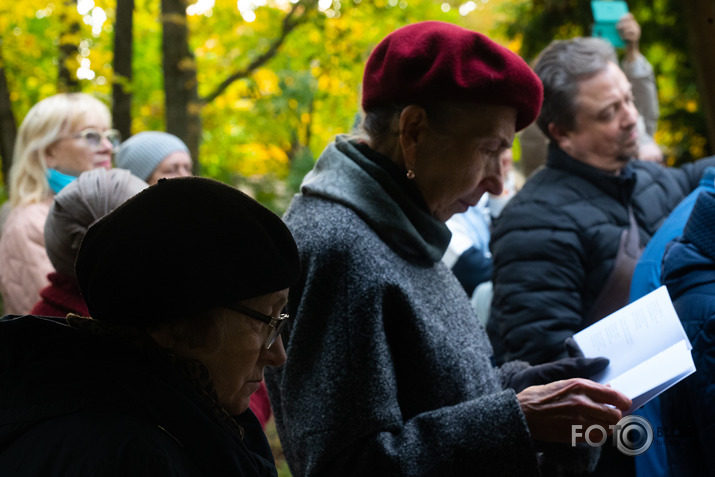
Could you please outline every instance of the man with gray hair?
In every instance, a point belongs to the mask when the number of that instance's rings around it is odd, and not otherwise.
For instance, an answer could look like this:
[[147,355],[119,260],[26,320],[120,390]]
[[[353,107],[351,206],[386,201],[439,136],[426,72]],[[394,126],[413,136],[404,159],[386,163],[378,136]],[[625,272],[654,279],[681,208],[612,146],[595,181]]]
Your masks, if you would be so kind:
[[[544,85],[544,100],[537,124],[550,141],[545,167],[531,177],[506,207],[494,227],[491,240],[494,292],[488,328],[497,363],[518,359],[538,364],[565,357],[564,339],[627,304],[633,269],[644,246],[673,208],[697,186],[705,168],[715,164],[715,156],[677,169],[635,159],[639,149],[637,125],[638,113],[634,105],[631,84],[618,66],[613,46],[595,37],[553,41],[537,58],[534,69]],[[634,475],[632,459],[604,451],[595,475]]]
[[614,50],[608,43],[595,37],[553,41],[538,57],[534,69],[544,85],[544,103],[536,123],[550,140],[546,167],[530,179],[504,210],[493,231],[491,246],[494,262],[494,296],[488,328],[498,362],[521,359],[537,364],[566,356],[563,343],[567,337],[628,303],[628,294],[631,274],[641,250],[672,209],[697,186],[705,168],[715,163],[715,158],[707,158],[679,168],[666,168],[650,162],[635,160],[638,150],[637,115],[630,83],[617,64]]

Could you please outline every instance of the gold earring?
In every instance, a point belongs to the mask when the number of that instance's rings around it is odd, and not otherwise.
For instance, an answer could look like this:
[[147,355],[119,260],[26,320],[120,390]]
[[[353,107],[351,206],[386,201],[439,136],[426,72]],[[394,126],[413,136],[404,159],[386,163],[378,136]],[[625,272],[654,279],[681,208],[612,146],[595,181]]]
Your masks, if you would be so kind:
[[406,172],[406,177],[411,180],[415,178],[415,174],[413,170],[412,169],[408,169],[407,174]]

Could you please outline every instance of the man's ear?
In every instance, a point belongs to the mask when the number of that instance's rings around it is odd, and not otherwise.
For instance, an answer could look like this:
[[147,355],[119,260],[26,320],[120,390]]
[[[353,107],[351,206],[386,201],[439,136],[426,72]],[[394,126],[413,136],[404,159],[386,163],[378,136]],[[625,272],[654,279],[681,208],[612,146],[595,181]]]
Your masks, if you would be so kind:
[[415,105],[409,105],[401,111],[399,122],[399,140],[405,169],[409,170],[413,170],[415,166],[417,157],[417,152],[422,144],[427,139],[428,127],[427,113],[423,107]]
[[571,148],[570,131],[567,131],[563,126],[558,126],[554,123],[549,123],[548,128],[549,133],[557,145],[562,149],[568,153]]

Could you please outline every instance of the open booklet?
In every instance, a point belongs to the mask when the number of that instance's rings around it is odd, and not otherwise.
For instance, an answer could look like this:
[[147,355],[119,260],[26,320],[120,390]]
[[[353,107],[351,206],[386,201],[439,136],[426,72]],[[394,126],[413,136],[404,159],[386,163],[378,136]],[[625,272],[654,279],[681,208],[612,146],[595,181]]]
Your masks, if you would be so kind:
[[608,384],[632,399],[633,405],[624,415],[630,414],[658,395],[694,372],[695,368],[690,351],[692,347],[673,306],[666,287],[662,286],[654,291],[602,319],[573,336],[586,357],[606,356],[610,361],[609,367],[591,379],[603,384]]

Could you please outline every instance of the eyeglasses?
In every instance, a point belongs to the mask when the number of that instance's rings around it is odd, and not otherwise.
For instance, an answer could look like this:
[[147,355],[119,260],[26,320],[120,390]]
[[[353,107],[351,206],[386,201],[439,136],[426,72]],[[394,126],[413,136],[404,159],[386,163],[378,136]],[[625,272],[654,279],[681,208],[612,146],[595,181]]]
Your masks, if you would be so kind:
[[80,132],[69,137],[74,139],[81,138],[85,140],[90,147],[97,148],[102,144],[103,139],[105,139],[111,144],[113,149],[115,149],[121,144],[121,135],[119,131],[115,129],[110,129],[103,132],[93,128],[87,128]]
[[232,311],[243,314],[267,324],[271,329],[269,334],[264,343],[265,348],[269,349],[279,336],[289,319],[289,314],[281,313],[278,318],[276,318],[263,314],[243,305],[238,304],[230,306],[223,306]]

